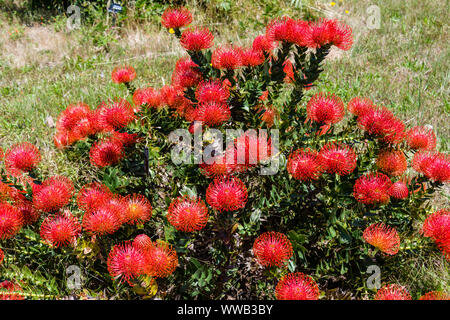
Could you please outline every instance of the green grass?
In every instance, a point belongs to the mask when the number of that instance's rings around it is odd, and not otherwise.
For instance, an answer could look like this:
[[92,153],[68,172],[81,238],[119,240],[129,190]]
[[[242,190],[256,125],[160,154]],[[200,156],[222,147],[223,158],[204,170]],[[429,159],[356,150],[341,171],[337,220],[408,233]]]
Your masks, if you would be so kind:
[[[59,16],[43,25],[26,26],[19,17],[0,13],[0,137],[0,146],[4,148],[21,141],[29,141],[36,144],[43,154],[42,171],[44,175],[65,174],[78,183],[94,175],[93,169],[85,159],[69,159],[66,153],[56,150],[53,144],[54,127],[48,125],[48,116],[56,121],[58,115],[68,104],[82,101],[94,107],[104,100],[118,96],[129,98],[124,88],[110,82],[110,73],[115,65],[126,63],[134,66],[138,74],[136,86],[148,85],[158,87],[170,81],[171,72],[176,60],[182,53],[177,42],[156,23],[158,17],[153,17],[146,22],[125,21],[123,29],[104,28],[97,20],[79,30],[64,32],[65,17]],[[323,1],[318,1],[314,7],[334,12],[354,26],[355,44],[350,52],[333,54],[327,62],[318,87],[307,94],[323,90],[336,93],[346,102],[355,96],[366,96],[390,108],[410,126],[418,124],[431,124],[438,136],[439,149],[446,153],[449,148],[449,113],[448,90],[449,86],[448,13],[448,1],[418,0],[405,1],[383,0],[338,1],[334,7]],[[304,7],[302,11],[291,5],[292,1],[261,0],[257,1],[237,1],[228,6],[226,1],[211,1],[215,6],[198,7],[196,1],[187,1],[201,24],[215,23],[212,29],[217,33],[216,44],[225,40],[247,45],[255,35],[264,31],[264,25],[272,17],[283,14],[319,13],[314,9]],[[449,290],[448,265],[440,256],[426,258],[420,257],[410,261],[411,268],[405,271],[405,277],[398,280],[407,282],[414,288],[420,288],[422,282],[432,283],[432,287]],[[367,18],[366,7],[376,3],[381,8],[381,27],[378,31],[357,27]],[[36,29],[41,37],[37,43],[34,38]],[[64,48],[50,45],[57,40]]]

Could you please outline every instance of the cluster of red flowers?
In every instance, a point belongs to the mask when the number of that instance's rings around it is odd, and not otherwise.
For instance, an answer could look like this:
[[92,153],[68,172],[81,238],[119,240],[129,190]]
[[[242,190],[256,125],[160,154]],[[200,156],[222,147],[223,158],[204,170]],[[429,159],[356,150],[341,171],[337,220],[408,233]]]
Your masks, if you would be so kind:
[[0,282],[0,300],[24,300],[25,296],[21,294],[22,292],[22,288],[17,284],[7,280]]
[[107,234],[111,234],[115,232],[124,224],[142,224],[150,220],[152,213],[152,207],[149,201],[144,196],[136,194],[130,195],[125,197],[111,193],[106,186],[98,183],[91,183],[83,187],[78,194],[77,201],[79,207],[85,210],[82,223],[83,229],[93,235],[101,236]]
[[447,260],[450,260],[450,211],[446,209],[442,209],[428,216],[424,222],[422,229],[424,236],[429,237],[433,239],[437,245],[442,251]]
[[166,277],[173,273],[178,264],[178,259],[176,251],[166,242],[158,240],[154,242],[145,234],[140,234],[131,242],[127,242],[114,246],[110,252],[107,260],[108,270],[112,278],[128,281],[137,278],[142,275],[146,275],[158,278]]

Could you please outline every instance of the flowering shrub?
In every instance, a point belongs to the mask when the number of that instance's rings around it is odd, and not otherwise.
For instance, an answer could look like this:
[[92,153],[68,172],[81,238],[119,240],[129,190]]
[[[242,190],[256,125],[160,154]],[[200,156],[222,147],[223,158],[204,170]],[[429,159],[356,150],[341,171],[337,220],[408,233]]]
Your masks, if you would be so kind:
[[[20,263],[33,267],[62,265],[55,262],[82,266],[88,279],[84,285],[90,296],[101,297],[100,291],[128,298],[136,294],[146,297],[181,298],[250,298],[308,299],[331,298],[336,287],[358,298],[370,291],[365,282],[367,266],[380,265],[384,275],[395,275],[404,257],[441,250],[447,260],[450,256],[450,229],[448,208],[430,214],[430,197],[450,179],[450,161],[448,155],[436,152],[436,137],[433,131],[424,127],[407,128],[390,110],[363,97],[355,97],[346,103],[334,93],[316,92],[306,98],[307,91],[313,89],[324,67],[324,62],[332,47],[347,51],[352,45],[352,29],[337,20],[323,19],[311,22],[284,17],[275,19],[268,24],[265,33],[256,37],[249,48],[232,44],[214,45],[214,34],[206,27],[188,27],[194,19],[186,8],[170,8],[162,15],[162,25],[178,38],[187,55],[176,62],[171,84],[160,88],[135,88],[132,82],[139,74],[132,66],[115,67],[111,76],[113,82],[127,87],[132,99],[114,98],[102,102],[94,109],[82,102],[69,105],[58,117],[54,145],[71,156],[83,156],[95,175],[80,188],[63,176],[43,177],[39,169],[41,155],[37,147],[27,142],[13,146],[2,154],[4,166],[0,188],[0,265],[27,246],[40,248],[21,258]],[[412,299],[407,289],[390,283],[371,295],[376,299]],[[0,283],[2,298],[14,299],[26,296],[19,284],[10,280]],[[182,140],[185,163],[177,163],[172,156]],[[211,156],[198,158],[197,136]],[[217,135],[231,129],[236,133],[226,144]],[[421,298],[446,298],[448,294],[432,291]],[[68,292],[63,280],[64,270],[53,270],[61,278],[60,290]],[[172,136],[178,129],[184,129],[189,136]],[[269,162],[273,170],[264,170]]]

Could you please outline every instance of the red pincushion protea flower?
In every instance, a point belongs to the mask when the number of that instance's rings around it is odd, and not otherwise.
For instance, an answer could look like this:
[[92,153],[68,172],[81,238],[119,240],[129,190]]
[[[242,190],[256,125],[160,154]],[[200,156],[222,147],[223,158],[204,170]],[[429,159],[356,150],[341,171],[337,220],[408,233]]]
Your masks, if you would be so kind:
[[391,111],[384,107],[380,107],[374,108],[367,109],[365,113],[358,117],[358,124],[360,128],[366,131],[370,134],[378,136],[381,140],[385,142],[394,144],[399,143],[404,139],[405,133],[404,131],[405,127],[404,123],[393,115]]
[[309,149],[300,149],[290,153],[287,164],[287,170],[292,176],[294,178],[301,181],[306,181],[317,180],[323,172],[323,167],[316,151]]
[[53,212],[59,210],[70,202],[74,188],[72,181],[66,177],[60,176],[54,176],[47,179],[40,185],[35,186],[33,193],[33,203],[36,209],[46,212]]
[[199,165],[201,173],[209,177],[215,177],[229,175],[237,170],[239,166],[236,165],[236,153],[234,149],[235,148],[231,148],[226,150],[223,154],[214,158],[214,162],[209,164],[207,163],[203,163]]
[[191,28],[184,31],[180,39],[180,43],[182,47],[189,51],[200,51],[212,47],[213,45],[214,36],[208,28],[204,28],[194,27],[196,28]]
[[278,283],[275,290],[277,300],[318,300],[320,292],[317,283],[309,276],[299,272],[288,274],[281,279]]
[[256,131],[248,131],[243,134],[235,139],[234,145],[236,152],[236,164],[240,165],[249,166],[255,165],[261,162],[266,160],[270,157],[271,151],[271,143],[270,139],[268,139],[266,131],[261,131],[258,136]]
[[377,300],[412,300],[410,295],[408,291],[407,291],[405,287],[396,284],[392,284],[390,285],[386,285],[379,289],[376,294],[374,299]]
[[310,34],[311,30],[309,25],[307,22],[300,20],[295,20],[288,17],[282,17],[273,20],[267,25],[266,30],[266,35],[269,40],[274,41],[279,41],[291,43],[299,45],[304,47],[308,45],[310,41]]
[[243,49],[242,56],[242,65],[245,66],[249,66],[254,67],[263,64],[265,60],[264,54],[260,51],[256,50],[252,48],[245,48],[247,49]]
[[19,176],[36,168],[39,163],[41,159],[40,153],[37,147],[32,144],[28,142],[24,142],[19,144],[13,145],[6,153],[4,157],[4,161],[7,172],[11,175],[15,176]]
[[199,104],[197,108],[195,109],[195,113],[194,117],[196,121],[203,121],[207,125],[212,127],[219,126],[230,119],[231,113],[229,106],[225,103],[209,102],[211,103],[203,103]]
[[376,108],[374,104],[370,99],[362,97],[355,97],[348,102],[347,107],[348,111],[354,115],[358,117],[363,115],[367,113],[370,109]]
[[405,182],[401,181],[396,181],[398,182],[393,183],[391,187],[389,188],[388,192],[391,197],[398,199],[403,199],[407,198],[409,193],[408,188]]
[[152,214],[152,207],[148,199],[141,195],[137,194],[133,194],[126,197],[125,201],[127,202],[125,214],[125,218],[128,224],[141,224],[147,221],[151,218]]
[[319,159],[322,165],[324,170],[329,173],[336,173],[342,176],[351,173],[355,169],[356,165],[356,161],[357,157],[354,151],[350,146],[343,144],[328,143],[320,150],[319,155]]
[[[119,229],[122,224],[122,213],[118,211],[116,207],[105,204],[102,204],[93,210],[89,211],[84,214],[82,224],[83,228],[92,234],[99,235],[111,234],[115,232]],[[122,209],[125,210],[125,208]]]
[[399,150],[398,151],[392,150],[392,151],[388,150],[386,151],[382,151],[378,156],[376,162],[379,169],[384,172],[392,176],[400,176],[406,171],[407,167],[407,161],[405,156],[403,152]]
[[191,232],[200,230],[204,228],[209,218],[208,214],[208,210],[204,201],[198,198],[194,197],[177,197],[169,206],[167,218],[170,224],[172,224],[177,230],[187,232]]
[[167,8],[162,15],[161,23],[165,28],[170,29],[170,28],[174,29],[178,29],[185,26],[189,25],[193,19],[192,15],[189,10],[183,7],[178,8]]
[[316,22],[312,22],[310,25],[311,29],[309,38],[308,46],[314,48],[321,47],[328,44],[330,45],[334,45],[343,50],[349,50],[353,43],[352,31],[351,27],[340,22],[336,20],[325,19],[321,19]]
[[125,156],[123,148],[123,144],[119,141],[115,139],[108,139],[96,142],[92,147],[89,154],[91,164],[98,167],[103,167],[112,165],[117,163]]
[[445,183],[450,181],[450,156],[446,154],[441,153],[437,153],[428,164],[428,166],[424,169],[424,173],[426,177],[434,181]]
[[113,279],[118,279],[128,281],[135,278],[139,276],[143,273],[145,260],[144,254],[130,243],[128,242],[122,243],[124,244],[115,245],[109,254],[107,261],[108,270],[110,274]]
[[333,94],[318,93],[312,97],[309,101],[307,105],[307,110],[308,118],[313,121],[322,124],[333,124],[338,122],[342,120],[345,114],[345,107],[341,99]]
[[0,247],[0,267],[3,261],[5,256],[3,251]]
[[153,277],[160,277],[158,278],[166,277],[173,273],[178,265],[178,260],[177,253],[169,243],[162,241],[158,241],[153,243],[145,252],[145,260],[144,273],[149,275]]
[[127,100],[123,99],[116,99],[107,104],[105,103],[100,106],[97,112],[97,122],[99,127],[104,131],[112,131],[116,129],[120,129],[125,127],[135,119],[134,111],[131,105]]
[[215,209],[221,211],[234,211],[245,207],[247,200],[247,190],[244,184],[240,179],[233,177],[223,177],[221,178],[216,178],[208,187],[206,193],[206,200],[209,205]]
[[24,296],[20,294],[22,292],[22,288],[18,285],[6,280],[7,281],[0,282],[0,300],[24,300],[25,298]]
[[420,151],[416,153],[415,152],[412,163],[412,167],[418,172],[421,173],[425,173],[436,155],[436,153],[434,152],[424,151]]
[[253,252],[258,262],[263,266],[280,266],[287,262],[293,254],[292,245],[288,238],[284,234],[277,232],[265,232],[258,237],[255,241],[253,247]]
[[420,300],[450,300],[450,294],[440,291],[431,291],[423,295],[418,299]]
[[81,120],[90,118],[92,112],[89,106],[82,102],[77,102],[79,103],[69,105],[59,116],[56,125],[57,130],[62,131],[72,131],[74,128]]
[[387,226],[382,223],[373,224],[366,228],[363,233],[363,237],[365,241],[377,248],[381,251],[385,253],[390,255],[394,255],[398,252],[400,244],[400,239],[398,234],[396,230]]
[[133,246],[138,249],[142,251],[147,251],[151,248],[152,244],[151,238],[144,234],[140,234],[136,236],[132,243]]
[[422,231],[426,237],[430,237],[437,242],[438,246],[444,244],[450,240],[450,210],[442,209],[428,216],[425,221],[422,227]]
[[225,86],[224,86],[220,80],[213,80],[209,81],[202,81],[198,86],[195,94],[197,100],[201,103],[208,103],[213,102],[222,103],[226,103],[226,102],[230,95],[229,89]]
[[356,200],[365,204],[372,204],[387,203],[389,200],[389,188],[391,187],[392,183],[388,176],[381,173],[368,173],[358,178],[354,186],[354,192],[353,194]]
[[140,106],[144,104],[146,104],[148,108],[153,108],[158,109],[161,105],[161,96],[160,92],[150,87],[138,89],[134,92],[133,97],[133,102],[136,106]]
[[88,136],[96,133],[97,129],[96,121],[94,113],[87,104],[80,102],[78,103],[69,105],[60,115],[56,124],[57,132],[54,138],[56,147],[61,147],[69,145]]
[[134,68],[130,66],[118,66],[113,69],[111,76],[113,82],[118,83],[126,83],[130,82],[135,79],[136,75],[136,72]]
[[77,203],[79,208],[87,211],[92,210],[100,204],[110,199],[113,195],[107,186],[101,183],[95,182],[84,185],[79,192],[77,198]]
[[34,223],[39,219],[41,215],[40,211],[36,210],[36,208],[34,207],[32,202],[27,200],[21,200],[23,201],[19,201],[16,205],[16,207],[20,212],[23,218],[23,224],[26,225],[30,225]]
[[433,130],[422,126],[417,126],[407,131],[406,136],[406,140],[410,148],[418,150],[435,150],[436,146],[436,136]]
[[66,211],[62,214],[52,215],[45,218],[41,226],[40,234],[42,239],[48,244],[52,247],[68,246],[75,243],[81,232],[81,226],[77,218],[72,215],[70,211]]
[[433,130],[426,127],[422,127],[418,126],[420,127],[415,127],[411,129],[406,132],[406,141],[411,149],[420,150],[436,150],[436,135]]
[[176,64],[175,69],[172,75],[172,85],[177,86],[184,88],[187,88],[195,86],[202,80],[202,74],[198,69],[198,65],[193,62],[189,57],[185,57],[179,59]]
[[258,51],[269,53],[276,47],[276,44],[272,41],[264,34],[256,37],[253,42],[252,45],[253,50]]
[[22,227],[23,223],[23,219],[20,211],[11,205],[7,203],[0,203],[0,240],[8,239],[12,238],[19,232]]
[[236,69],[242,66],[242,49],[238,47],[229,45],[225,45],[217,48],[213,51],[211,59],[212,66],[217,69],[226,69],[231,70]]

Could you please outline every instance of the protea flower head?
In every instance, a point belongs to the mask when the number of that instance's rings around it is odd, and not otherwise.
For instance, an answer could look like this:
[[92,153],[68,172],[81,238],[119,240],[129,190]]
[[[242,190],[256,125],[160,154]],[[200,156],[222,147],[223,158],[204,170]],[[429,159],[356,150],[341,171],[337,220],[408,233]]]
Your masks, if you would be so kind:
[[377,158],[376,162],[379,169],[389,175],[394,176],[400,176],[406,171],[407,167],[407,161],[403,151],[397,150],[385,150],[381,151]]
[[331,173],[336,173],[342,176],[351,173],[356,167],[356,155],[353,149],[349,146],[345,144],[328,143],[320,150],[319,155],[319,159],[323,167],[324,171]]
[[384,107],[374,107],[366,110],[364,114],[360,115],[358,118],[358,124],[360,128],[368,132],[369,134],[374,135],[382,141],[392,144],[397,144],[403,141],[405,134],[405,126],[403,122],[399,119],[395,117],[391,111]]
[[71,214],[70,211],[64,211],[63,213],[54,215],[47,216],[43,222],[41,226],[40,234],[42,239],[48,244],[52,247],[68,246],[75,243],[77,239],[81,232],[81,225],[76,217]]
[[213,102],[220,103],[226,103],[230,95],[229,89],[225,86],[223,84],[220,80],[216,79],[214,80],[204,81],[200,82],[196,89],[195,95],[197,100],[201,103],[209,103]]
[[207,222],[209,217],[208,210],[204,201],[196,197],[189,197],[185,196],[183,197],[179,197],[173,200],[169,207],[167,217],[169,223],[173,225],[177,230],[187,232],[191,232],[200,230],[204,228]]
[[264,55],[261,51],[253,49],[254,48],[244,48],[242,54],[242,64],[243,66],[252,67],[258,66],[264,63],[265,59]]
[[118,279],[128,281],[135,278],[139,276],[143,273],[145,260],[143,252],[134,247],[130,242],[125,242],[125,243],[114,246],[110,252],[107,261],[108,270],[110,274],[113,279]]
[[443,253],[447,260],[450,260],[450,211],[446,209],[441,209],[427,217],[422,227],[422,231],[425,237],[431,237],[435,241],[437,246]]
[[376,294],[374,299],[377,300],[411,300],[411,297],[409,293],[406,289],[406,288],[397,284],[389,284],[391,285],[386,285],[379,289]]
[[388,191],[389,195],[390,196],[397,199],[403,199],[407,198],[409,193],[408,188],[405,182],[400,180],[392,184]]
[[142,195],[136,194],[126,196],[125,200],[126,204],[125,219],[128,224],[141,224],[151,219],[152,213],[152,208],[151,204],[148,199]]
[[320,176],[324,169],[319,158],[318,152],[310,149],[300,149],[290,153],[287,164],[287,170],[292,176],[294,178],[301,181],[306,181],[317,180]]
[[177,8],[167,8],[162,15],[161,22],[164,27],[168,29],[178,29],[184,27],[188,25],[192,22],[193,18],[191,13],[188,9],[183,7]]
[[320,292],[317,284],[311,277],[300,272],[295,273],[290,273],[284,276],[278,283],[275,290],[277,300],[318,300]]
[[79,208],[88,211],[93,209],[99,204],[105,201],[110,199],[113,195],[107,186],[101,183],[97,182],[93,182],[85,185],[82,187],[77,196],[77,203]]
[[124,213],[126,209],[126,205],[122,198],[111,198],[105,201],[97,206],[92,210],[85,212],[82,225],[84,230],[85,230],[92,234],[99,235],[111,234],[117,231],[125,220]]
[[15,205],[16,207],[20,212],[22,216],[24,225],[30,225],[36,222],[40,218],[41,214],[41,212],[36,209],[31,201],[27,200],[20,200],[22,201],[18,201]]
[[450,294],[440,291],[431,291],[423,295],[418,299],[420,300],[450,300]]
[[202,80],[202,74],[198,69],[198,65],[194,63],[191,59],[187,57],[183,57],[178,60],[175,67],[174,71],[172,75],[172,85],[184,88],[187,88],[195,86]]
[[398,234],[396,230],[387,226],[382,223],[378,223],[371,225],[364,230],[363,235],[364,240],[378,249],[384,253],[391,255],[394,255],[398,252],[400,244],[400,239]]
[[33,203],[36,209],[46,212],[54,212],[59,210],[70,202],[74,189],[73,183],[69,178],[62,176],[53,176],[43,181],[41,185],[35,185],[33,189]]
[[234,211],[239,209],[244,208],[247,202],[247,190],[243,182],[239,179],[235,177],[224,177],[220,178],[216,178],[208,187],[206,193],[206,200],[209,205],[215,209],[221,211]]
[[28,172],[36,168],[39,163],[41,159],[40,153],[37,147],[32,144],[28,142],[24,142],[19,144],[14,145],[9,149],[5,152],[4,161],[7,172],[11,175],[16,176],[20,176],[23,172]]
[[138,89],[134,92],[133,97],[133,102],[136,106],[140,106],[144,104],[146,104],[147,107],[152,108],[156,108],[154,109],[160,108],[162,102],[161,101],[161,95],[159,91],[154,89],[150,87],[149,87]]
[[242,49],[239,47],[228,45],[224,45],[215,49],[212,54],[211,61],[213,67],[217,69],[226,69],[231,70],[236,69],[242,66]]
[[210,102],[208,103],[200,103],[197,107],[194,112],[195,112],[193,116],[195,121],[200,121],[204,122],[207,126],[214,127],[219,126],[230,119],[231,115],[231,111],[229,106],[225,103]]
[[0,203],[0,240],[9,239],[13,238],[21,229],[23,225],[23,219],[20,211],[11,205],[7,203]]
[[436,136],[433,130],[429,128],[422,126],[416,126],[407,131],[406,136],[406,140],[408,144],[411,149],[420,150],[435,150],[436,146]]
[[122,142],[116,139],[104,139],[96,142],[91,148],[89,153],[90,161],[93,166],[102,167],[109,166],[117,163],[125,156]]
[[145,251],[149,250],[151,248],[152,244],[151,238],[144,234],[140,234],[136,236],[132,243],[133,246],[138,249],[144,252]]
[[368,111],[374,109],[375,107],[374,103],[369,99],[368,98],[360,97],[355,97],[350,100],[347,105],[347,108],[349,112],[358,117],[361,116],[365,115]]
[[313,48],[321,47],[328,44],[330,45],[334,45],[343,50],[349,50],[353,43],[352,30],[349,26],[342,23],[337,20],[325,19],[321,19],[311,23],[310,28],[311,26],[309,46]]
[[207,28],[194,27],[186,30],[181,34],[180,43],[182,47],[189,51],[200,51],[212,47],[213,43],[214,37],[210,30]]
[[162,241],[157,241],[152,243],[152,244],[148,249],[144,251],[145,259],[144,273],[153,277],[159,278],[166,277],[173,273],[178,265],[178,260],[177,253],[169,243]]
[[276,43],[271,40],[267,37],[268,36],[264,34],[256,37],[253,42],[252,45],[253,50],[262,52],[263,53],[270,53],[276,47]]
[[389,190],[392,184],[392,182],[389,177],[381,173],[368,173],[358,178],[354,186],[354,192],[353,194],[356,200],[365,204],[381,204],[389,202]]
[[253,247],[253,252],[258,262],[263,266],[281,266],[289,260],[293,253],[292,245],[288,238],[284,234],[277,232],[265,232],[258,237],[255,241]]
[[446,183],[450,182],[450,155],[442,153],[437,153],[428,164],[424,171],[425,176],[430,179],[437,182]]
[[100,128],[104,131],[111,131],[123,128],[133,121],[135,118],[134,111],[131,105],[127,100],[123,99],[116,99],[106,103],[101,104],[97,110],[97,123]]
[[118,66],[113,69],[111,76],[113,82],[118,83],[126,83],[130,82],[135,79],[136,75],[136,72],[134,68],[130,66]]
[[312,97],[309,101],[307,105],[307,113],[308,117],[311,121],[316,122],[320,124],[333,124],[338,122],[342,120],[345,114],[345,106],[341,99],[333,94],[318,93]]

